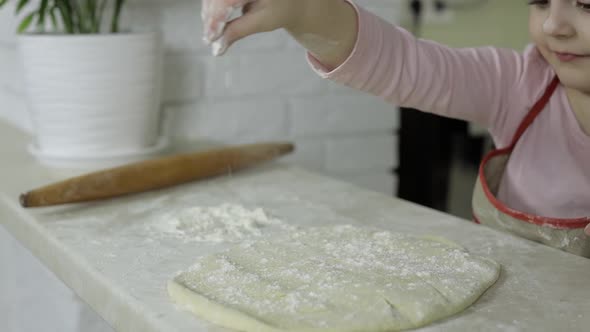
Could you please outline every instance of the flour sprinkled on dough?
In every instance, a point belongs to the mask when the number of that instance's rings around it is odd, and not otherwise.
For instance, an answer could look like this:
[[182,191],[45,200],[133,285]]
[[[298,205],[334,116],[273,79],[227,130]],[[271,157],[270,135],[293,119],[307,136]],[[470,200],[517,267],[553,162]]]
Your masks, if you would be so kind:
[[401,330],[423,326],[433,321],[458,313],[477,300],[479,296],[498,279],[499,265],[488,259],[473,255],[448,240],[413,236],[350,226],[336,226],[303,229],[285,234],[242,243],[223,252],[202,258],[186,272],[180,274],[168,285],[171,297],[202,317],[220,325],[247,331],[275,331],[298,330],[329,331],[382,331]]

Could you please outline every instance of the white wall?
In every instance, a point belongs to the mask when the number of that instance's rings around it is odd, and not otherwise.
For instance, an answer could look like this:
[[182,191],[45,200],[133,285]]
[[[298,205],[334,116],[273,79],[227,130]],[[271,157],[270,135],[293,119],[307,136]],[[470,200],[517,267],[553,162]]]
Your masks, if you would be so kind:
[[[390,195],[395,191],[396,179],[391,170],[397,166],[397,141],[394,134],[399,124],[397,109],[378,100],[318,78],[308,67],[302,50],[281,31],[253,37],[239,43],[225,57],[213,58],[201,41],[200,0],[132,0],[124,17],[126,24],[136,30],[160,30],[166,46],[163,110],[171,117],[173,125],[172,135],[177,137],[212,139],[233,143],[278,139],[290,139],[296,142],[297,152],[287,159],[294,163]],[[8,322],[9,331],[106,331],[111,330],[32,257],[6,234],[0,233],[0,268],[0,321]],[[33,130],[27,115],[14,33],[17,23],[13,16],[13,7],[0,10],[0,118],[28,131]],[[398,2],[391,0],[366,0],[358,1],[388,20],[395,21],[400,12]],[[39,326],[28,325],[32,321],[23,317],[30,308],[45,308],[46,315],[36,317]],[[47,294],[40,299],[30,292],[25,297],[17,291],[35,284],[31,290],[42,290]],[[18,288],[12,287],[16,279],[23,284]],[[21,278],[30,274],[35,278]]]

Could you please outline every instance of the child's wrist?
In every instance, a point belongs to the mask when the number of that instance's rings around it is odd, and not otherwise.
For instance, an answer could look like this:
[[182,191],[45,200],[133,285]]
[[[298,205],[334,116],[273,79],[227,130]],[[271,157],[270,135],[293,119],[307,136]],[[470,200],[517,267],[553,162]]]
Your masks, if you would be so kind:
[[290,34],[323,64],[328,67],[336,67],[346,60],[352,51],[356,42],[357,36],[357,15],[356,11],[351,4],[344,0],[301,0],[300,12],[296,14],[294,20],[284,27]]

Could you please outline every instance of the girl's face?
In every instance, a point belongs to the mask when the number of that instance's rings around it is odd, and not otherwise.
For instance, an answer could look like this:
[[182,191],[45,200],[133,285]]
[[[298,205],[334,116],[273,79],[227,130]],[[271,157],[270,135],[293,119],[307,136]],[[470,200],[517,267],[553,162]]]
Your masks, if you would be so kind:
[[533,0],[529,2],[530,6],[529,27],[531,38],[544,57],[553,67],[561,81],[566,87],[578,90],[585,93],[590,93],[590,0]]

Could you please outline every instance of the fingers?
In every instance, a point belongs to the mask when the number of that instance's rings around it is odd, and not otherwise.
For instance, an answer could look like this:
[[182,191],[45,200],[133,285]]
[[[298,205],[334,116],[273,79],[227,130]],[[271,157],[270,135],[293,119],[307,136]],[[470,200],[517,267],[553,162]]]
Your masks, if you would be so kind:
[[211,43],[221,37],[226,23],[234,17],[238,16],[241,12],[242,7],[251,2],[256,0],[204,0],[201,13],[204,24],[204,39],[207,43]]
[[204,22],[209,18],[213,19],[214,18],[220,18],[218,17],[214,17],[225,11],[229,8],[240,8],[248,3],[256,0],[203,0],[202,8],[201,11],[201,15]]
[[212,49],[213,55],[218,56],[223,55],[230,46],[239,40],[247,36],[262,32],[273,30],[275,27],[272,19],[268,17],[269,13],[262,2],[255,2],[248,5],[246,12],[243,16],[228,23],[221,37],[216,40],[212,45]]

